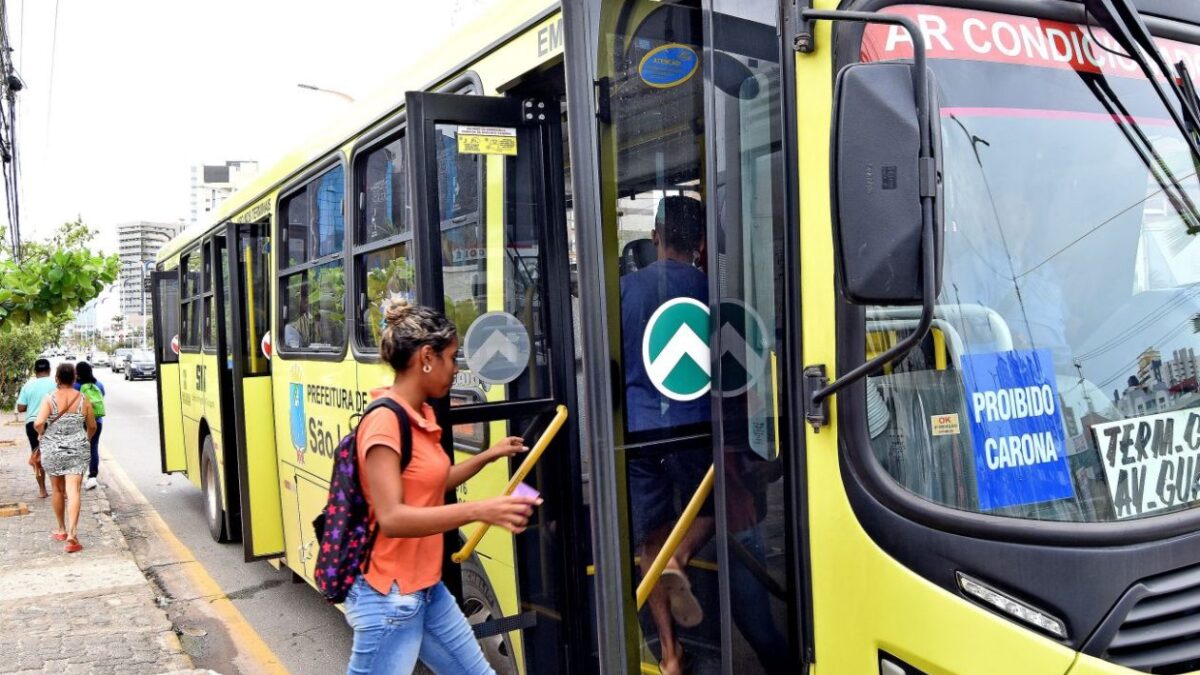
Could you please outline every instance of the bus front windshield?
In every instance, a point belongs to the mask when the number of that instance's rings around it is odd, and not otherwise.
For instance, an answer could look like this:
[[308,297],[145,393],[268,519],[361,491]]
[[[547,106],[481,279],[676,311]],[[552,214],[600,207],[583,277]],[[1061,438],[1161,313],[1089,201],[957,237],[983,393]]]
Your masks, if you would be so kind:
[[[920,348],[868,380],[866,407],[872,449],[885,471],[904,488],[939,505],[995,515],[1058,521],[1116,521],[1178,511],[1200,505],[1200,399],[1196,351],[1200,326],[1200,230],[1194,206],[1200,203],[1197,169],[1182,137],[1144,77],[1104,33],[1084,27],[998,14],[913,6],[899,8],[924,26],[940,102],[944,173],[944,274],[933,330]],[[916,324],[919,307],[873,307],[866,311],[867,354],[879,353]],[[907,58],[912,48],[889,27],[871,27],[864,36],[863,60]],[[1200,47],[1162,40],[1169,61],[1187,60],[1193,74],[1199,72]]]

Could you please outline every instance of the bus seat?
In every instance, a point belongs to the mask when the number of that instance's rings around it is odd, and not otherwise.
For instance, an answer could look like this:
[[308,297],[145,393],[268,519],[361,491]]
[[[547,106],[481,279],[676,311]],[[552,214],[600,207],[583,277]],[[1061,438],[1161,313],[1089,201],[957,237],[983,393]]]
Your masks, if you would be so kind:
[[645,238],[631,241],[624,246],[620,259],[620,275],[624,275],[644,268],[656,260],[658,255],[657,250],[651,239]]

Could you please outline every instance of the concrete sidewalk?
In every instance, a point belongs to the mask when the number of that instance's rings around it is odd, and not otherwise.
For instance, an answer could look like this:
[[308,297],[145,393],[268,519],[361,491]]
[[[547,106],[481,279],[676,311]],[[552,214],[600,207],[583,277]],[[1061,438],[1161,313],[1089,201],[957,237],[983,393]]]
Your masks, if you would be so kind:
[[[84,551],[66,555],[63,543],[50,538],[56,523],[49,498],[39,500],[32,472],[27,463],[29,452],[23,424],[7,413],[0,416],[0,515],[15,511],[19,514],[0,517],[0,655],[0,673],[165,673],[191,670],[193,666],[164,610],[156,604],[156,592],[138,566],[120,529],[114,522],[103,482],[96,490],[84,491],[78,532]],[[26,504],[29,511],[21,516],[20,509],[4,509],[4,504]]]

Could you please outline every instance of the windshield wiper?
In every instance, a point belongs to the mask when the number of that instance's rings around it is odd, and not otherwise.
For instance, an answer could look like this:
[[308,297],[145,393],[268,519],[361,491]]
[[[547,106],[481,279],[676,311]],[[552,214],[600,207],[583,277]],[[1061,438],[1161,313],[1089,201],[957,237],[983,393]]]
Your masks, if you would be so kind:
[[1200,232],[1200,211],[1174,174],[1165,160],[1158,152],[1153,143],[1142,130],[1135,117],[1123,104],[1108,82],[1099,77],[1093,78],[1087,77],[1084,82],[1096,99],[1108,112],[1139,158],[1183,222],[1188,233],[1193,234]]
[[[1167,63],[1131,0],[1084,0],[1085,9],[1125,50],[1129,58],[1136,62],[1163,103],[1177,128],[1188,144],[1191,151],[1194,164],[1200,165],[1200,145],[1194,132],[1200,128],[1200,106],[1186,68],[1181,62],[1173,70]],[[1172,92],[1174,101],[1153,71],[1148,55]]]

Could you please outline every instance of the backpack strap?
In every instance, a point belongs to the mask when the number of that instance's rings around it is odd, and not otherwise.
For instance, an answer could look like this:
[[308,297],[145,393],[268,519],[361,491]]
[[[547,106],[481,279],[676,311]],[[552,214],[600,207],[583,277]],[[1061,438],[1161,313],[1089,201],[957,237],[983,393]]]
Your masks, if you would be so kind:
[[379,408],[387,408],[395,414],[399,423],[401,440],[401,467],[402,473],[412,460],[412,440],[411,423],[408,415],[403,406],[386,395],[371,402],[363,412],[363,419],[372,411]]

